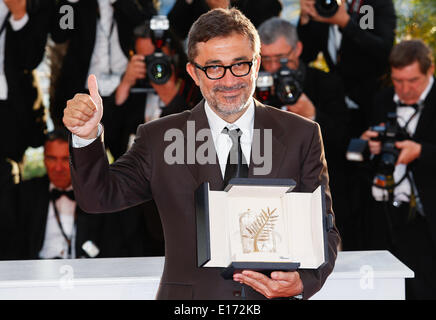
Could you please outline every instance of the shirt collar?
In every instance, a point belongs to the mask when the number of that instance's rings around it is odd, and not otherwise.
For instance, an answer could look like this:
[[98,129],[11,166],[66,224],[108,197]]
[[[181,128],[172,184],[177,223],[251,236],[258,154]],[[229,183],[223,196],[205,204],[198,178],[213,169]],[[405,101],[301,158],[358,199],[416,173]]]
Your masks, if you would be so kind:
[[215,137],[220,134],[222,130],[226,127],[230,129],[238,128],[242,131],[243,135],[242,137],[251,137],[252,135],[254,124],[254,118],[255,110],[254,105],[254,101],[251,97],[248,107],[242,116],[237,120],[233,123],[229,123],[224,120],[220,117],[214,112],[205,100],[205,110],[209,125],[213,136]]

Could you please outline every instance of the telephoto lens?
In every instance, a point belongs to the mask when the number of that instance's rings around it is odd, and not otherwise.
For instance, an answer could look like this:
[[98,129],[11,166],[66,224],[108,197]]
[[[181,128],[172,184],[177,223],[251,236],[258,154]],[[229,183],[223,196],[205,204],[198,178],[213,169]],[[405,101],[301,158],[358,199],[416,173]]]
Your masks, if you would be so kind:
[[341,5],[341,0],[316,0],[315,5],[315,7],[319,15],[320,15],[327,18],[334,16],[338,10],[340,3]]

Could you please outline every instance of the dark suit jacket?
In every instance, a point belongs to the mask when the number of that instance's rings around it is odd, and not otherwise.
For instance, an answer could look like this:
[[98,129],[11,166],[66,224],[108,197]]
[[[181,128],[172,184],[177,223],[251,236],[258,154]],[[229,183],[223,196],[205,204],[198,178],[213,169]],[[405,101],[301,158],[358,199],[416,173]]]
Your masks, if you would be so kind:
[[[147,225],[144,218],[144,207],[135,207],[125,211],[110,215],[91,215],[84,213],[78,205],[76,209],[77,219],[76,240],[75,245],[77,258],[88,257],[81,247],[86,241],[90,240],[99,248],[100,252],[96,258],[145,256],[152,255],[164,255],[161,235],[146,235],[145,229],[154,226],[159,233],[160,221],[156,222],[150,219],[156,219],[157,213],[151,213]],[[17,241],[20,245],[19,252],[14,252],[17,259],[39,259],[39,253],[43,246],[47,220],[49,203],[49,179],[45,176],[25,181],[18,187],[16,216]],[[147,210],[153,210],[149,206]]]
[[[8,20],[4,31],[6,35],[4,53],[4,70],[8,86],[8,110],[1,110],[2,123],[0,130],[1,136],[9,136],[14,138],[0,142],[0,156],[4,156],[20,162],[26,148],[30,146],[37,147],[43,144],[45,124],[43,117],[44,108],[38,98],[37,86],[32,72],[40,63],[44,55],[50,20],[53,6],[51,0],[28,1],[27,12],[30,19],[22,29],[14,31]],[[33,112],[33,108],[38,109]]]
[[[71,148],[72,175],[77,201],[86,212],[96,213],[119,210],[154,198],[161,217],[165,238],[166,253],[165,258],[165,266],[157,298],[164,299],[241,299],[232,295],[233,290],[240,290],[240,284],[229,280],[222,280],[219,268],[196,268],[196,241],[194,191],[201,183],[208,181],[212,190],[223,190],[224,184],[218,161],[213,165],[183,164],[167,165],[164,159],[164,150],[171,142],[164,141],[165,132],[172,128],[180,129],[187,137],[187,121],[194,121],[196,131],[209,127],[204,108],[204,101],[191,110],[168,116],[142,125],[138,128],[136,142],[128,152],[109,167],[102,142],[100,137],[88,146],[80,149]],[[269,175],[261,177],[278,178],[293,178],[297,184],[296,191],[312,191],[321,184],[326,185],[326,204],[328,212],[332,213],[327,171],[319,127],[316,123],[295,115],[256,102],[254,125],[255,129],[272,129],[272,169]],[[308,298],[320,289],[333,268],[336,256],[336,247],[339,241],[338,230],[334,229],[328,233],[328,250],[329,262],[318,270],[299,270],[304,286],[304,297]],[[261,299],[265,297],[248,287],[246,291],[248,299]],[[251,160],[249,170],[249,177],[253,177],[254,164]],[[197,142],[197,148],[203,142]],[[261,142],[260,150],[264,150]]]
[[[57,5],[55,17],[52,22],[52,38],[57,43],[61,43],[69,41],[69,45],[56,86],[54,105],[50,106],[52,118],[56,124],[62,124],[63,109],[65,108],[66,101],[72,98],[76,93],[84,90],[91,59],[95,44],[96,30],[98,15],[98,4],[97,0],[81,0],[76,3],[71,3],[66,0],[60,0]],[[118,0],[113,4],[114,10],[114,18],[117,24],[119,39],[121,48],[126,57],[129,57],[129,52],[133,47],[134,39],[133,34],[133,30],[136,26],[150,18],[152,14],[150,7],[146,8],[142,6],[135,0]],[[60,28],[60,21],[63,15],[59,9],[64,5],[69,5],[73,7],[74,17],[74,30],[64,30]]]
[[[436,84],[434,83],[431,90],[427,96],[415,132],[411,139],[423,145],[420,157],[408,165],[412,171],[416,186],[424,208],[425,217],[428,222],[429,232],[433,238],[434,243],[436,244],[436,208],[434,203],[434,199],[436,192],[436,173],[434,169],[436,156],[436,136],[434,132],[436,125]],[[394,88],[387,88],[378,94],[374,107],[374,114],[372,124],[377,125],[387,120],[387,112],[396,112],[396,105],[393,100],[394,92]]]
[[[19,217],[19,221],[18,228],[20,236],[21,249],[20,256],[21,259],[39,259],[39,253],[43,246],[44,239],[48,214],[48,210],[50,198],[48,176],[41,177],[25,181],[19,186],[18,207],[17,213]],[[76,258],[88,257],[81,247],[84,242],[88,240],[92,241],[100,248],[101,227],[104,216],[98,217],[90,217],[86,214],[78,206],[76,207],[77,221],[77,229],[75,246],[76,248]]]

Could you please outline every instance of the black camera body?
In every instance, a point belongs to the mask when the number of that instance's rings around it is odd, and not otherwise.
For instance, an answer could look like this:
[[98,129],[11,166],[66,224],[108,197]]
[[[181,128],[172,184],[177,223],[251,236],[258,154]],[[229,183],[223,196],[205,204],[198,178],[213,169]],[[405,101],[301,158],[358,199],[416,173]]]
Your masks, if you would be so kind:
[[[284,58],[280,60],[281,66],[277,72],[273,74],[266,72],[260,72],[256,86],[256,92],[257,96],[263,103],[272,105],[278,107],[285,105],[292,105],[296,103],[303,93],[304,71],[304,65],[300,62],[300,67],[296,70],[290,69],[287,65],[288,59]],[[272,80],[265,80],[268,76]],[[274,105],[278,103],[280,104],[280,106]]]
[[334,16],[338,10],[341,2],[341,0],[316,0],[315,4],[315,8],[319,15],[328,18]]
[[388,176],[393,174],[400,150],[395,147],[395,143],[398,141],[402,141],[408,138],[407,134],[402,129],[399,125],[397,121],[397,114],[394,112],[388,113],[388,118],[385,126],[379,126],[371,127],[372,131],[378,132],[378,137],[371,140],[382,142],[381,143],[381,149],[380,158],[377,165],[377,172],[382,175]]
[[145,62],[147,67],[147,78],[152,82],[159,84],[163,84],[167,82],[170,78],[172,74],[172,66],[170,57],[165,54],[162,50],[162,48],[166,41],[166,33],[169,28],[169,22],[166,16],[158,15],[160,16],[153,16],[150,22],[151,37],[152,41],[155,46],[155,52],[145,58]]
[[[381,141],[381,150],[380,154],[376,159],[376,174],[383,176],[392,176],[395,169],[396,162],[397,162],[400,150],[395,147],[396,142],[405,140],[410,138],[404,129],[400,127],[397,121],[397,116],[396,112],[390,112],[387,116],[387,120],[385,126],[374,126],[369,129],[378,133],[378,137],[370,139],[373,141]],[[361,162],[369,159],[369,150],[367,141],[360,139],[351,139],[346,156],[349,161],[356,161]]]

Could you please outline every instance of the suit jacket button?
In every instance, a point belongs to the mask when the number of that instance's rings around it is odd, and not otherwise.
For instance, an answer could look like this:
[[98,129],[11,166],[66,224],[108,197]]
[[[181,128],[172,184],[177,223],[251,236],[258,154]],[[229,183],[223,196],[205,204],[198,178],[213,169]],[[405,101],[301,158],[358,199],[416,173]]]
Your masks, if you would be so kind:
[[241,295],[241,291],[239,290],[235,291],[233,291],[233,296],[238,297],[242,296]]

